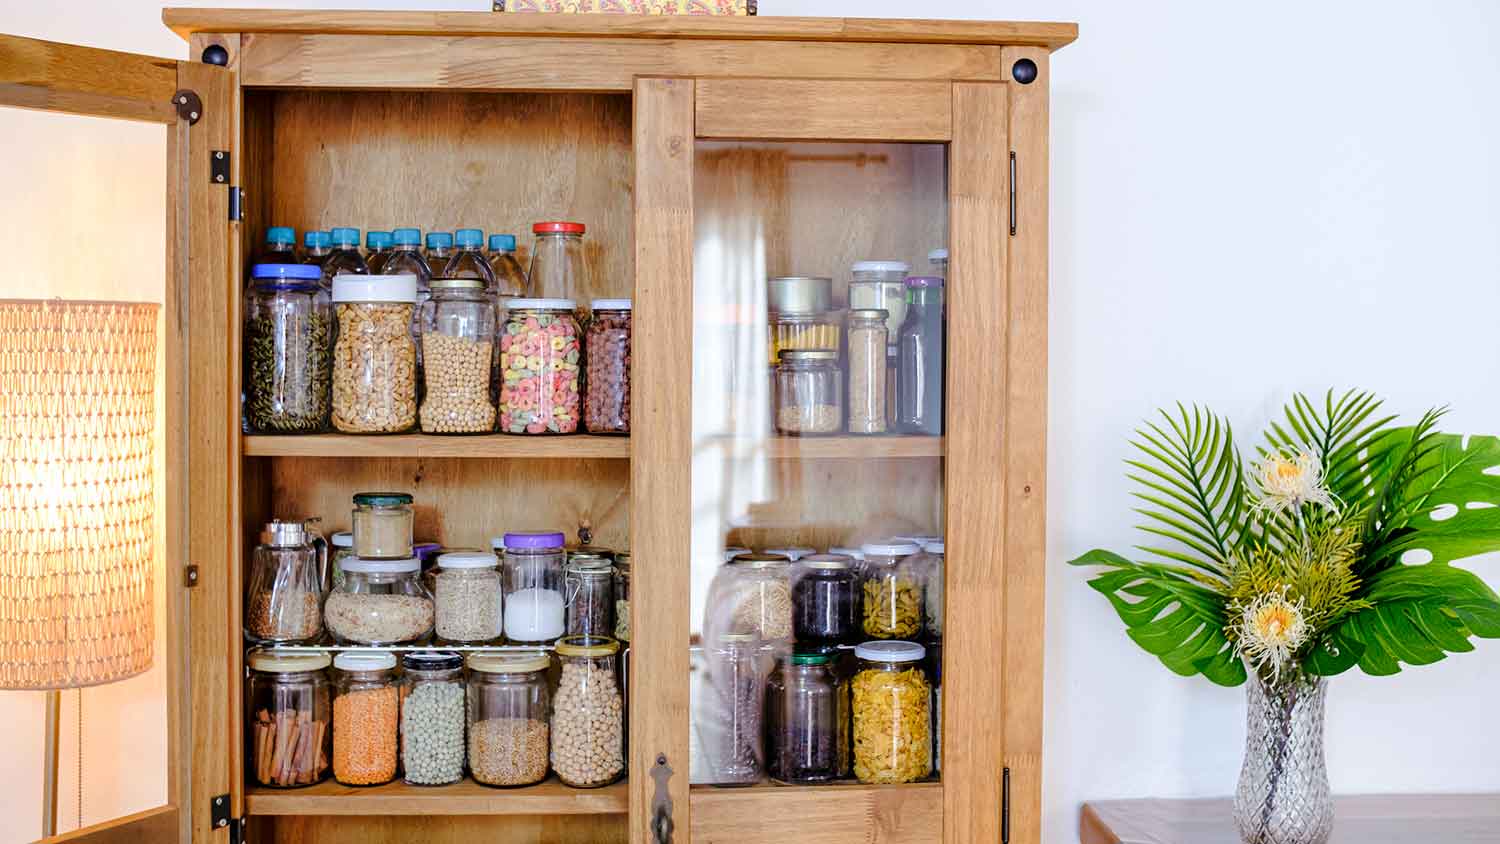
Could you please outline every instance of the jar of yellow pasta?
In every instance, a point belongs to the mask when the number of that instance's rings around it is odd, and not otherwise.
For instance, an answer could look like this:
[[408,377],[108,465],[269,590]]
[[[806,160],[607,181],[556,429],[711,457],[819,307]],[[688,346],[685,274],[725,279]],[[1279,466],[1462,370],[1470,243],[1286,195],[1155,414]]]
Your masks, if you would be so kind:
[[858,669],[852,682],[854,773],[859,782],[875,784],[907,783],[925,778],[932,773],[932,723],[931,688],[923,668],[924,649],[922,645],[904,641],[872,641],[856,647]]

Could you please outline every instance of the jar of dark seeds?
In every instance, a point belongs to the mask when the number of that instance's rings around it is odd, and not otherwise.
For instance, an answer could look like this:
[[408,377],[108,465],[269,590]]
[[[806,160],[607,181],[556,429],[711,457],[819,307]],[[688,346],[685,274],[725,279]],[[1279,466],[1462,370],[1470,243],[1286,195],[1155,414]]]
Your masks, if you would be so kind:
[[314,433],[324,430],[329,423],[332,346],[332,308],[328,293],[320,286],[321,270],[315,265],[283,264],[257,264],[252,267],[252,281],[244,309],[244,410],[247,429],[260,433]]
[[808,784],[830,782],[846,775],[849,769],[850,751],[850,712],[848,687],[837,675],[831,654],[824,652],[799,652],[786,658],[767,681],[766,712],[768,751],[767,768],[772,778],[785,783]]
[[858,639],[859,619],[857,612],[856,586],[851,557],[835,554],[813,554],[799,560],[793,567],[792,605],[794,634],[797,641],[834,644]]
[[571,555],[565,571],[566,609],[566,635],[612,636],[614,608],[613,568],[608,560],[594,553],[576,552]]
[[595,299],[592,303],[592,315],[585,338],[586,374],[585,424],[591,434],[628,434],[630,430],[630,382],[632,302],[628,299]]

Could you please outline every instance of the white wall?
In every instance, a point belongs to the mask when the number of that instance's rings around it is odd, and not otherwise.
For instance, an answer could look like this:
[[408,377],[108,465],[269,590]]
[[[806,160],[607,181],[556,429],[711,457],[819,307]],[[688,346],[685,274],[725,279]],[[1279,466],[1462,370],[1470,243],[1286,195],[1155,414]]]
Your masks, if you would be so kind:
[[[1230,416],[1247,442],[1292,390],[1356,385],[1383,391],[1402,412],[1452,402],[1451,430],[1500,432],[1500,363],[1493,324],[1500,309],[1500,123],[1499,5],[1268,1],[1250,5],[1097,0],[890,0],[762,0],[763,13],[1075,20],[1082,38],[1053,58],[1051,397],[1045,838],[1049,844],[1074,841],[1078,802],[1099,797],[1227,794],[1233,789],[1243,732],[1241,693],[1175,677],[1128,641],[1109,607],[1064,560],[1097,545],[1125,550],[1133,539],[1121,464],[1129,431],[1155,407],[1181,399],[1205,402]],[[1379,681],[1351,674],[1334,682],[1330,703],[1329,756],[1334,787],[1341,792],[1500,791],[1500,727],[1486,702],[1500,694],[1500,643],[1482,642],[1477,652]],[[49,7],[10,2],[0,29],[108,47],[182,55],[182,43],[158,25],[156,3],[75,0],[64,17]],[[484,8],[488,2],[274,2],[253,5]],[[1477,566],[1499,588],[1500,562]]]

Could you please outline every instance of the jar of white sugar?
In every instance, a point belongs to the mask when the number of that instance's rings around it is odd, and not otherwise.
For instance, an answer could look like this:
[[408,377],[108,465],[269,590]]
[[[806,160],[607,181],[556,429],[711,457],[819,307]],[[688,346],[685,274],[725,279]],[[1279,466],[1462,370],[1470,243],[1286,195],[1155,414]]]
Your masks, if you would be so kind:
[[517,644],[544,644],[556,641],[565,631],[564,534],[556,531],[517,531],[504,534],[504,568],[503,575],[504,635],[509,642]]

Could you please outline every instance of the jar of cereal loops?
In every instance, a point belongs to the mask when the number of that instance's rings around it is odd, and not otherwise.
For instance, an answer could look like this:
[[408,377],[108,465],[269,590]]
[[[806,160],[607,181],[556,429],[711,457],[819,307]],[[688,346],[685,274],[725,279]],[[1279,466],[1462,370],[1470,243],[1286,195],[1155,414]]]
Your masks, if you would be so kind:
[[501,378],[499,396],[500,432],[517,434],[570,434],[578,431],[581,414],[580,383],[582,357],[580,328],[573,312],[576,303],[569,299],[511,299],[508,304],[507,318],[499,337]]
[[619,642],[607,637],[569,636],[557,641],[556,653],[561,664],[561,672],[551,717],[551,763],[560,780],[573,787],[599,787],[613,782],[624,769],[624,732],[623,703],[617,671]]
[[398,433],[410,430],[416,422],[416,347],[412,335],[414,307],[417,296],[417,277],[408,275],[339,275],[333,279],[333,299],[338,327],[334,354],[332,395],[332,423],[337,430],[348,433]]
[[431,281],[432,298],[422,305],[421,332],[423,359],[424,396],[420,410],[421,429],[428,433],[485,433],[493,430],[496,411],[490,397],[495,328],[495,312],[493,303],[486,293],[484,280],[474,278],[441,278]]
[[852,682],[854,773],[861,782],[883,784],[913,782],[931,774],[931,690],[921,664],[926,650],[919,644],[903,641],[879,641],[861,644],[855,649],[859,667]]
[[864,544],[865,562],[864,580],[861,587],[863,627],[864,635],[880,639],[897,639],[914,638],[921,634],[923,618],[923,583],[911,557],[919,552],[917,544],[892,540],[887,543]]
[[586,388],[585,421],[588,432],[599,434],[629,434],[631,393],[630,382],[632,303],[630,299],[595,299],[592,303],[592,317],[588,325],[585,345],[586,361]]
[[336,669],[333,726],[333,774],[338,783],[354,786],[383,784],[394,779],[397,773],[399,697],[395,655],[387,652],[366,651],[341,653],[333,660]]
[[549,764],[549,718],[550,696],[546,678],[551,659],[544,653],[531,654],[474,654],[469,657],[468,716],[469,765],[475,781],[489,786],[515,786],[533,784],[546,778]]

